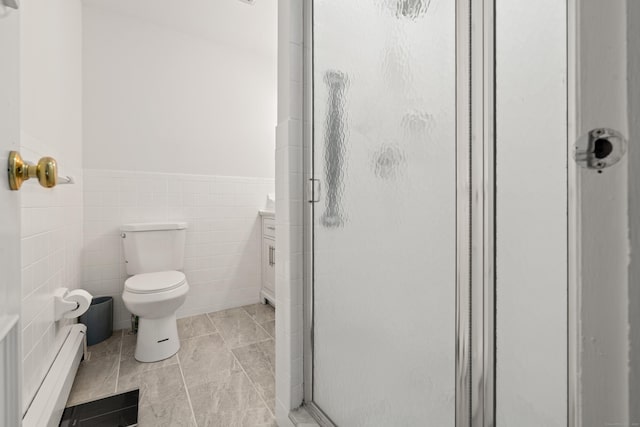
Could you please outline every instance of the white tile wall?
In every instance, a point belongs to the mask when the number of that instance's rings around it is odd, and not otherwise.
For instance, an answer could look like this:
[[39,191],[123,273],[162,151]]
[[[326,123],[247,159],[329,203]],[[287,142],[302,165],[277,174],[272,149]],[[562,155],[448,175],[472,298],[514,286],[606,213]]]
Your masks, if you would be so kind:
[[[32,179],[22,185],[21,197],[22,320],[23,390],[23,404],[27,406],[35,394],[59,348],[57,344],[57,333],[64,325],[76,322],[71,320],[55,322],[53,318],[53,291],[59,287],[78,288],[80,281],[80,257],[82,242],[82,170],[65,169],[64,173],[73,175],[76,181],[76,185],[61,185],[49,190],[41,187]],[[34,160],[44,156],[43,148],[34,139],[23,133],[22,138],[21,153],[25,159]]]
[[27,408],[45,376],[65,336],[59,332],[64,325],[76,321],[66,320],[56,323],[53,318],[53,291],[58,287],[77,288],[80,283],[80,258],[82,243],[82,172],[80,168],[82,156],[81,84],[82,80],[81,53],[81,5],[79,0],[35,0],[20,3],[20,151],[25,160],[33,162],[44,156],[53,156],[58,162],[60,174],[73,175],[77,181],[75,185],[61,185],[52,189],[44,189],[33,179],[25,183],[20,191],[21,207],[21,226],[22,308],[21,312],[23,372],[23,409]]
[[279,427],[293,426],[288,416],[290,411],[303,403],[303,337],[302,333],[303,315],[303,268],[303,221],[303,153],[302,149],[303,135],[302,108],[303,92],[302,69],[303,45],[303,0],[279,0],[278,96],[278,123],[276,135],[276,206],[277,240],[276,259],[280,260],[276,266],[276,374],[276,416]]
[[84,173],[84,241],[82,275],[83,287],[96,295],[109,295],[114,297],[114,323],[116,328],[128,327],[131,317],[122,302],[121,295],[126,277],[119,227],[123,223],[175,220],[188,222],[184,270],[191,288],[185,303],[177,316],[186,316],[229,308],[258,302],[260,287],[260,224],[258,210],[265,206],[268,193],[274,193],[274,179],[98,170],[86,169]]

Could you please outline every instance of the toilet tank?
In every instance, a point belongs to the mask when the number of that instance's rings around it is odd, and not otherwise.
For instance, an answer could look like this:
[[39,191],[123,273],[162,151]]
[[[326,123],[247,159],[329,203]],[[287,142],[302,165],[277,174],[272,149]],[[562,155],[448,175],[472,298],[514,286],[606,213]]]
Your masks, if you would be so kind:
[[126,224],[121,227],[121,231],[126,269],[127,274],[131,275],[172,270],[182,270],[184,263],[184,257],[187,223],[181,222],[172,222],[168,223],[144,223]]

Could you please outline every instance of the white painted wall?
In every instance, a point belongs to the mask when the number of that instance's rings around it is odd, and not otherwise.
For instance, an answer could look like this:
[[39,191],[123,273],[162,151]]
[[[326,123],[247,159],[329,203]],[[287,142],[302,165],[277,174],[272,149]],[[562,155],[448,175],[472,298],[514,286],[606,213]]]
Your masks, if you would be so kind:
[[25,160],[34,161],[47,154],[57,159],[60,173],[75,176],[77,183],[48,190],[41,187],[33,180],[24,184],[21,192],[22,341],[23,361],[23,403],[25,407],[30,403],[60,345],[58,332],[64,322],[54,322],[52,292],[59,286],[74,288],[80,286],[80,263],[82,240],[82,152],[81,89],[82,85],[81,60],[81,6],[79,0],[32,0],[21,3],[20,18],[21,34],[20,63],[20,123],[21,137],[20,150]]
[[[275,24],[275,4],[260,1],[259,9],[238,3],[247,14],[260,12],[261,19],[273,21],[273,33],[262,34],[243,25],[242,16],[236,17],[238,31],[253,31],[252,36],[272,41],[273,48],[260,51],[239,47],[233,43],[208,38],[184,28],[171,27],[164,21],[158,22],[136,16],[128,9],[108,10],[109,0],[85,2],[83,18],[84,111],[84,167],[90,169],[121,170],[273,178],[277,95],[276,91]],[[178,7],[191,11],[193,22],[202,19],[195,4]],[[210,14],[211,26],[230,17]],[[233,39],[235,33],[228,31],[228,39]]]
[[[0,68],[0,137],[0,164],[7,165],[9,151],[19,149],[20,128],[19,115],[19,72],[20,20],[17,12],[13,11],[0,18],[0,56],[3,62]],[[20,249],[20,192],[11,192],[5,182],[0,183],[0,273],[0,323],[5,326],[9,315],[13,317],[21,314],[21,284]],[[4,377],[0,386],[0,420],[17,426],[22,415],[20,379],[10,378]],[[8,369],[14,373],[21,373],[21,336],[18,332],[18,348],[9,348],[3,356],[4,365],[0,370]],[[8,12],[0,5],[0,15]],[[12,358],[13,362],[7,358]]]

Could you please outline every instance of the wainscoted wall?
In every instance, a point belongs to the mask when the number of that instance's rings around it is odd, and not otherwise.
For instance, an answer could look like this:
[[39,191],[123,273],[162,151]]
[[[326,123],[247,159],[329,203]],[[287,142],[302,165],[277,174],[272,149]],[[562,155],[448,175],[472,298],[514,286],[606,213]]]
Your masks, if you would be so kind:
[[307,133],[310,129],[303,120],[303,80],[302,57],[310,49],[303,47],[303,2],[296,0],[279,0],[278,5],[279,33],[278,38],[278,80],[278,122],[276,136],[276,179],[277,183],[276,200],[276,239],[277,243],[276,256],[277,261],[276,268],[276,355],[276,418],[279,426],[293,426],[288,413],[302,404],[303,397],[303,223],[303,127]]
[[267,193],[274,192],[274,132],[277,104],[276,81],[276,3],[266,2],[249,7],[241,2],[197,2],[179,11],[158,7],[154,1],[136,2],[105,0],[85,0],[83,4],[83,161],[86,177],[84,193],[85,221],[83,267],[83,286],[98,295],[115,296],[115,327],[129,326],[130,316],[120,301],[125,275],[119,228],[122,223],[179,220],[189,222],[185,264],[185,270],[191,289],[186,302],[178,314],[184,316],[258,302],[260,286],[260,237],[258,210],[265,206]]
[[61,286],[75,288],[79,286],[82,239],[82,147],[81,92],[82,78],[81,55],[81,5],[79,0],[34,0],[21,3],[20,14],[20,121],[21,135],[20,150],[25,160],[34,161],[45,155],[56,157],[61,175],[74,175],[77,184],[45,189],[32,180],[25,183],[20,191],[21,206],[22,330],[23,383],[23,409],[27,408],[46,374],[64,338],[59,331],[65,324],[76,321],[54,322],[52,291]]
[[260,226],[258,210],[265,206],[268,193],[274,193],[274,179],[137,172],[84,169],[84,244],[82,281],[84,287],[95,295],[111,295],[115,300],[114,326],[118,328],[127,327],[130,321],[130,315],[122,303],[121,295],[126,275],[119,228],[121,224],[134,222],[185,221],[189,224],[187,235],[184,271],[191,287],[187,300],[178,313],[179,318],[258,302],[260,287]]

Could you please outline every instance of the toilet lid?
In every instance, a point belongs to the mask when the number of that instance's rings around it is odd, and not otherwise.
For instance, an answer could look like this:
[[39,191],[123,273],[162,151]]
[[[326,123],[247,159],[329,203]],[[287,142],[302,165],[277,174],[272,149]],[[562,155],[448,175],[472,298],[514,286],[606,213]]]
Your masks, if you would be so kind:
[[158,272],[139,274],[131,277],[125,281],[125,289],[133,293],[142,293],[140,294],[152,293],[171,290],[176,288],[185,283],[186,279],[184,273],[177,271],[166,271],[162,272]]

